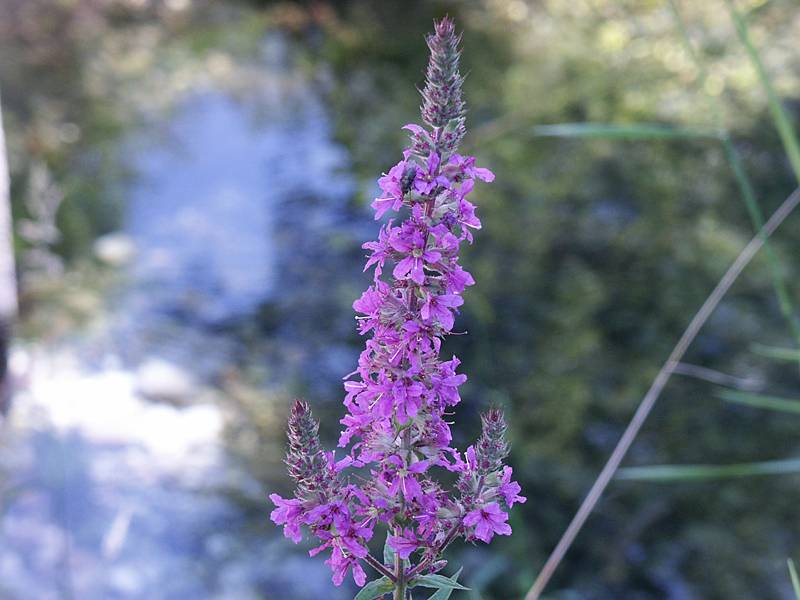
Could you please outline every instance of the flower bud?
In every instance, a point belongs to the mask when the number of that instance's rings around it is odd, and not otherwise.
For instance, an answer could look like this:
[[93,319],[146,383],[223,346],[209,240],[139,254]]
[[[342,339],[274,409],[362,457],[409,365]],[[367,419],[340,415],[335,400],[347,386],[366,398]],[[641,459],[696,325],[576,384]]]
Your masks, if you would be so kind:
[[286,459],[289,474],[297,483],[297,497],[307,499],[320,493],[326,495],[335,479],[331,472],[328,458],[322,448],[318,435],[319,423],[314,419],[308,404],[301,400],[296,400],[290,414],[287,431],[289,443]]
[[446,17],[436,23],[434,33],[428,36],[427,41],[431,53],[426,76],[426,84],[422,92],[423,102],[421,109],[424,122],[435,130],[444,128],[443,139],[437,140],[437,149],[441,152],[448,154],[453,153],[465,135],[465,104],[462,98],[462,89],[463,79],[458,69],[460,54],[459,45],[461,36],[457,34],[452,20]]
[[439,560],[432,563],[430,567],[429,573],[435,574],[444,569],[448,562],[447,560]]
[[476,465],[478,474],[485,476],[502,469],[503,461],[509,453],[509,446],[505,439],[507,427],[502,409],[492,408],[481,416],[482,424],[482,433],[475,447]]

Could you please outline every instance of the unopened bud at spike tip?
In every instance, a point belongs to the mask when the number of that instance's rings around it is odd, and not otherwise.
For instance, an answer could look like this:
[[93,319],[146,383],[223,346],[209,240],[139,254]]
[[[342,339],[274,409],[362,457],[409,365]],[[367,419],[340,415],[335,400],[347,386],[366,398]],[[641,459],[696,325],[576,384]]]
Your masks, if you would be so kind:
[[482,424],[482,433],[476,445],[476,455],[479,470],[484,474],[500,470],[504,460],[508,454],[509,448],[505,438],[507,427],[502,409],[497,408],[491,408],[481,416]]
[[329,461],[324,452],[319,439],[319,423],[315,420],[308,404],[301,400],[295,400],[290,413],[287,430],[289,445],[285,461],[290,475],[297,483],[297,496],[302,498],[318,494],[326,495],[330,487],[334,482],[330,475]]
[[454,153],[465,134],[465,104],[462,97],[463,78],[459,71],[460,48],[459,50],[460,36],[456,33],[454,23],[449,17],[445,17],[434,24],[434,33],[427,37],[430,54],[425,86],[422,92],[423,102],[421,108],[423,121],[434,130],[434,135],[438,137],[436,144],[438,150],[448,154]]

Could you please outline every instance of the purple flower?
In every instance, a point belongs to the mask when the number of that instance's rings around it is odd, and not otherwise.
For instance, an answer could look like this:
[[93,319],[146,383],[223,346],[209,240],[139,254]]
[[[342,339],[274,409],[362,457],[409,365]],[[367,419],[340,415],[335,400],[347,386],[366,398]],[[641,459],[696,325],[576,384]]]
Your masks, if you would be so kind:
[[476,178],[486,182],[492,182],[495,178],[494,173],[488,169],[475,166],[475,157],[471,156],[464,157],[458,154],[453,154],[448,163],[448,167],[453,167],[464,176],[472,179]]
[[286,500],[277,494],[270,494],[270,498],[277,508],[272,511],[270,518],[276,525],[284,525],[284,535],[295,543],[299,543],[302,539],[300,528],[301,521],[303,517],[303,513],[302,502],[297,499]]
[[329,565],[333,572],[333,582],[337,587],[341,585],[350,568],[352,567],[352,575],[355,582],[359,587],[363,587],[366,582],[366,574],[358,562],[353,556],[346,554],[344,550],[338,546],[334,546],[332,552],[331,557],[324,562]]
[[407,528],[399,535],[393,535],[388,537],[388,543],[397,553],[404,560],[409,558],[411,554],[419,548],[419,541],[412,529]]
[[402,492],[403,497],[407,500],[414,500],[422,495],[422,490],[416,476],[418,474],[424,473],[428,469],[428,464],[425,460],[406,467],[401,458],[395,455],[389,457],[387,462],[394,465],[396,469],[391,476],[392,481],[389,487],[389,492],[393,497]]
[[475,214],[475,206],[464,198],[474,189],[474,180],[468,178],[462,185],[460,189],[453,193],[456,198],[458,203],[458,210],[455,219],[460,226],[462,231],[461,235],[462,239],[466,239],[472,244],[473,236],[469,229],[481,229],[482,225],[480,221]]
[[389,172],[380,178],[378,182],[380,187],[386,195],[375,199],[371,205],[376,210],[375,219],[380,219],[387,210],[391,209],[397,211],[401,208],[405,193],[405,181],[408,164],[404,159],[391,168]]
[[469,446],[465,454],[466,460],[466,464],[467,468],[471,471],[475,471],[477,467],[477,463],[475,450],[474,446]]
[[389,237],[388,230],[391,226],[391,220],[386,227],[382,227],[379,233],[379,238],[377,241],[367,242],[362,245],[362,249],[370,250],[372,253],[364,267],[364,272],[375,264],[375,275],[376,279],[380,277],[385,262],[389,257],[391,252],[391,248],[389,244]]
[[372,530],[366,527],[351,524],[345,531],[347,532],[339,537],[343,548],[357,558],[365,558],[369,552],[364,542],[372,538]]
[[413,186],[416,191],[422,195],[427,195],[434,191],[437,187],[448,187],[450,182],[447,178],[439,174],[439,167],[441,160],[439,154],[435,152],[431,152],[424,168],[417,165]]
[[431,375],[432,386],[436,391],[440,399],[448,406],[454,406],[460,402],[460,397],[458,391],[458,387],[467,381],[467,376],[463,374],[456,374],[455,370],[460,363],[460,360],[454,356],[452,360],[440,364],[438,372]]
[[306,514],[304,521],[307,524],[319,527],[328,527],[332,525],[339,530],[347,529],[350,525],[350,513],[346,504],[341,501],[323,504],[313,509]]
[[464,518],[463,523],[466,527],[475,527],[473,536],[487,543],[491,542],[494,535],[510,535],[512,532],[511,528],[506,522],[508,519],[508,514],[502,511],[497,503],[491,503],[483,507],[478,508],[472,511]]
[[464,270],[458,265],[454,265],[454,268],[449,271],[445,276],[446,290],[449,293],[462,293],[467,286],[475,285],[475,281],[470,273]]
[[445,294],[437,295],[428,293],[420,311],[420,314],[425,321],[433,321],[438,322],[445,331],[450,331],[454,323],[454,318],[453,309],[463,304],[463,298],[457,295],[451,294]]
[[376,385],[368,386],[364,389],[375,396],[375,402],[370,405],[371,409],[375,411],[376,415],[385,418],[391,417],[396,412],[396,416],[404,422],[417,414],[425,388],[421,383],[408,376],[399,377],[393,381],[385,373],[381,373],[379,377],[380,382]]
[[511,480],[512,472],[512,468],[509,466],[505,466],[503,472],[501,484],[498,488],[498,493],[504,498],[506,505],[510,508],[516,503],[525,503],[527,498],[519,495],[521,488],[517,482]]
[[432,265],[441,259],[441,253],[427,248],[426,235],[420,228],[412,226],[410,227],[396,228],[389,242],[394,249],[407,255],[398,262],[393,271],[393,276],[400,281],[409,277],[416,283],[420,285],[424,284],[425,280],[424,265]]
[[[429,229],[430,234],[434,237],[438,249],[451,256],[459,251],[460,239],[451,232],[452,222],[447,225],[443,222]],[[445,213],[449,216],[452,216],[452,213]]]

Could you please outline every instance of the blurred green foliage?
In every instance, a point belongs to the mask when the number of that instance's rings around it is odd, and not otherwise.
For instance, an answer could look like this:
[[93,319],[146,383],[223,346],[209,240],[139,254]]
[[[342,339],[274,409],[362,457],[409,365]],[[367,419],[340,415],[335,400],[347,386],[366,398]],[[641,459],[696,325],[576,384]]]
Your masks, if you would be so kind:
[[[460,356],[469,379],[457,417],[457,436],[462,447],[478,432],[478,412],[492,403],[506,406],[512,431],[512,462],[530,501],[513,515],[515,535],[486,547],[453,552],[474,598],[521,598],[595,477],[662,361],[719,277],[753,233],[723,146],[715,139],[569,139],[536,136],[536,127],[563,122],[654,123],[677,129],[708,130],[717,127],[708,99],[716,104],[766,215],[796,186],[765,96],[721,0],[680,3],[690,39],[708,67],[701,79],[667,4],[650,0],[524,0],[283,2],[197,3],[177,14],[147,3],[144,9],[74,0],[53,5],[42,0],[2,0],[40,20],[24,40],[6,20],[0,76],[12,147],[15,199],[24,198],[28,164],[43,160],[65,192],[59,251],[69,259],[84,253],[95,236],[118,226],[127,173],[113,150],[121,135],[140,121],[140,107],[169,102],[194,77],[227,61],[247,60],[265,29],[279,28],[291,35],[299,67],[315,78],[359,181],[352,210],[369,201],[378,174],[394,164],[406,139],[399,127],[416,120],[426,51],[422,38],[433,18],[449,12],[463,29],[470,151],[498,177],[477,199],[484,227],[462,261],[479,283],[468,292],[460,326],[470,334],[449,339],[446,348]],[[784,557],[797,554],[800,528],[796,518],[797,475],[707,482],[614,482],[556,576],[550,598],[780,598],[789,592]],[[796,417],[717,401],[710,383],[675,377],[625,464],[742,463],[793,457],[799,449]],[[751,352],[752,343],[790,347],[793,341],[775,300],[764,256],[749,268],[689,352],[688,362],[765,381],[772,396],[797,397],[798,369]],[[764,0],[739,3],[791,120],[797,118],[800,57],[795,41],[800,32],[793,0]],[[351,327],[350,303],[360,284],[350,279],[332,298],[319,290],[303,304],[297,344],[325,344]],[[258,414],[260,401],[247,390],[240,427],[253,427],[266,453],[248,457],[262,480],[279,481],[279,417]],[[334,440],[341,392],[334,378],[315,389],[293,372],[293,387],[322,409],[324,435]],[[773,246],[797,305],[800,222],[794,217],[777,234]],[[294,309],[288,304],[263,310],[262,335]],[[330,270],[357,269],[359,250],[345,247]],[[64,124],[77,125],[79,139],[64,135]],[[354,350],[361,342],[353,332],[346,340]],[[312,324],[328,323],[319,334]]]

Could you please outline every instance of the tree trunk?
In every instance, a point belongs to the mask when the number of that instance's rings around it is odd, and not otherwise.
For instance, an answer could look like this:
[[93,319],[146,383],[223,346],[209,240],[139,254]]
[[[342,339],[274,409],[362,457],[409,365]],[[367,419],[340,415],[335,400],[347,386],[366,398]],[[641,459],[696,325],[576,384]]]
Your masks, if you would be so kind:
[[10,181],[4,131],[2,119],[2,107],[0,101],[0,413],[4,414],[7,410],[10,397],[10,391],[8,379],[8,350],[11,333],[11,326],[17,315],[17,291],[14,256],[13,229],[11,214]]

